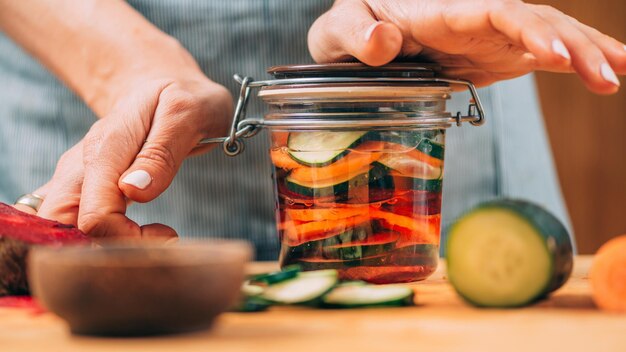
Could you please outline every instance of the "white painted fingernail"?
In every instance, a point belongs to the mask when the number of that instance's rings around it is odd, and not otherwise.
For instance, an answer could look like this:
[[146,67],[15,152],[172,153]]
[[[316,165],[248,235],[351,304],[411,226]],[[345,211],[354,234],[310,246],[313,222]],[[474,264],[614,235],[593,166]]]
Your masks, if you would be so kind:
[[552,41],[552,49],[555,53],[564,58],[567,60],[571,60],[571,56],[568,50],[562,41],[558,39],[556,39]]
[[143,170],[137,170],[130,173],[123,178],[122,182],[133,186],[142,190],[146,188],[152,181],[152,178],[149,173]]
[[620,83],[618,77],[608,63],[602,63],[600,67],[600,72],[603,78],[607,81],[612,83],[617,86],[620,86]]
[[368,41],[370,40],[374,30],[380,25],[383,23],[381,22],[377,22],[373,24],[367,29],[367,30],[365,34],[365,40]]

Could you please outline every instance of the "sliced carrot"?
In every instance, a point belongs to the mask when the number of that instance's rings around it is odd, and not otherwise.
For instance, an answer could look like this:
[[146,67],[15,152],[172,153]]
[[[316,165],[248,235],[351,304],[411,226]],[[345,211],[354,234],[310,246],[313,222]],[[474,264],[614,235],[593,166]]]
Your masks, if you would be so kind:
[[272,146],[277,147],[283,147],[287,145],[289,136],[289,132],[282,132],[274,131],[270,134],[271,136]]
[[299,221],[309,221],[332,220],[344,219],[347,218],[367,214],[369,210],[369,206],[364,206],[362,205],[358,207],[342,208],[337,207],[329,208],[292,209],[286,209],[285,212],[289,218]]
[[334,236],[346,231],[351,228],[365,223],[370,221],[369,216],[357,216],[338,220],[313,221],[286,228],[285,231],[283,241],[290,246],[295,246],[300,245],[306,242],[320,240]]
[[287,153],[282,149],[271,149],[270,154],[271,160],[275,167],[281,168],[289,170],[298,168],[303,166],[296,161]]
[[[332,181],[333,179],[340,178],[344,175],[352,173],[356,170],[360,170],[366,168],[370,164],[379,159],[382,153],[378,152],[360,152],[359,146],[342,158],[335,162],[327,166],[321,167],[304,167],[293,170],[289,177],[300,182],[309,182]],[[362,144],[366,147],[372,143],[370,142],[366,142]]]
[[403,244],[439,244],[440,230],[440,214],[432,215],[416,215],[411,217],[400,215],[374,208],[373,207],[370,211],[370,216],[377,219],[383,220],[387,226],[389,230],[400,230],[401,236],[398,241],[398,245]]
[[608,311],[626,313],[626,234],[612,239],[606,243],[600,248],[595,257],[590,272],[590,277],[593,299],[598,307]]

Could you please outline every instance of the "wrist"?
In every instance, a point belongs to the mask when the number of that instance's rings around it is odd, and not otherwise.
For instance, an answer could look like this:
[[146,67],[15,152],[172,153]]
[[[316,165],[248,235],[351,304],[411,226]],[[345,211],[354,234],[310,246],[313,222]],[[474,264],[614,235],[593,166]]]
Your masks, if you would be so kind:
[[179,78],[205,77],[193,58],[176,39],[159,31],[158,33],[143,33],[134,35],[130,40],[116,41],[113,46],[100,48],[93,52],[88,69],[88,73],[77,85],[77,91],[90,108],[100,117],[107,115],[118,101],[129,95],[134,90],[141,89],[147,85],[160,84],[164,86]]

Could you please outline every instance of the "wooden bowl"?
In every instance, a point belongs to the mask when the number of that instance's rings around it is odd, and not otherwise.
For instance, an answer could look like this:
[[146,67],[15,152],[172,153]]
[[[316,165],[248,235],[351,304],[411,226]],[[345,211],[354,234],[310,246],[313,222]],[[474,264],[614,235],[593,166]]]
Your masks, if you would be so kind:
[[127,336],[165,334],[193,331],[209,328],[217,315],[228,309],[237,299],[244,276],[245,265],[251,255],[251,248],[246,242],[226,241],[204,241],[170,246],[148,245],[111,245],[97,248],[93,247],[35,248],[29,255],[29,281],[33,294],[44,307],[67,321],[73,334]]

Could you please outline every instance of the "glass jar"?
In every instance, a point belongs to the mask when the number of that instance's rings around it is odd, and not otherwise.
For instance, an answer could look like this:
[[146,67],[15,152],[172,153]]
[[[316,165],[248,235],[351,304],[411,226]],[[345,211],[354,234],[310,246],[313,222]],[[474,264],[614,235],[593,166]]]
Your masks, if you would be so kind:
[[[235,155],[243,148],[241,138],[250,137],[261,127],[268,127],[271,138],[271,156],[275,189],[277,229],[281,244],[280,265],[300,264],[304,270],[337,269],[343,278],[379,283],[407,282],[425,279],[436,269],[439,252],[441,205],[446,127],[466,121],[479,126],[483,121],[483,113],[475,89],[470,82],[436,77],[437,67],[433,65],[395,64],[379,67],[351,64],[277,66],[267,70],[276,79],[268,81],[255,81],[239,78],[242,88],[230,136],[206,141],[223,143],[226,154]],[[467,116],[446,112],[445,105],[455,83],[469,87],[474,99]],[[258,95],[270,107],[263,119],[241,119],[251,90],[255,87],[261,88]]]

